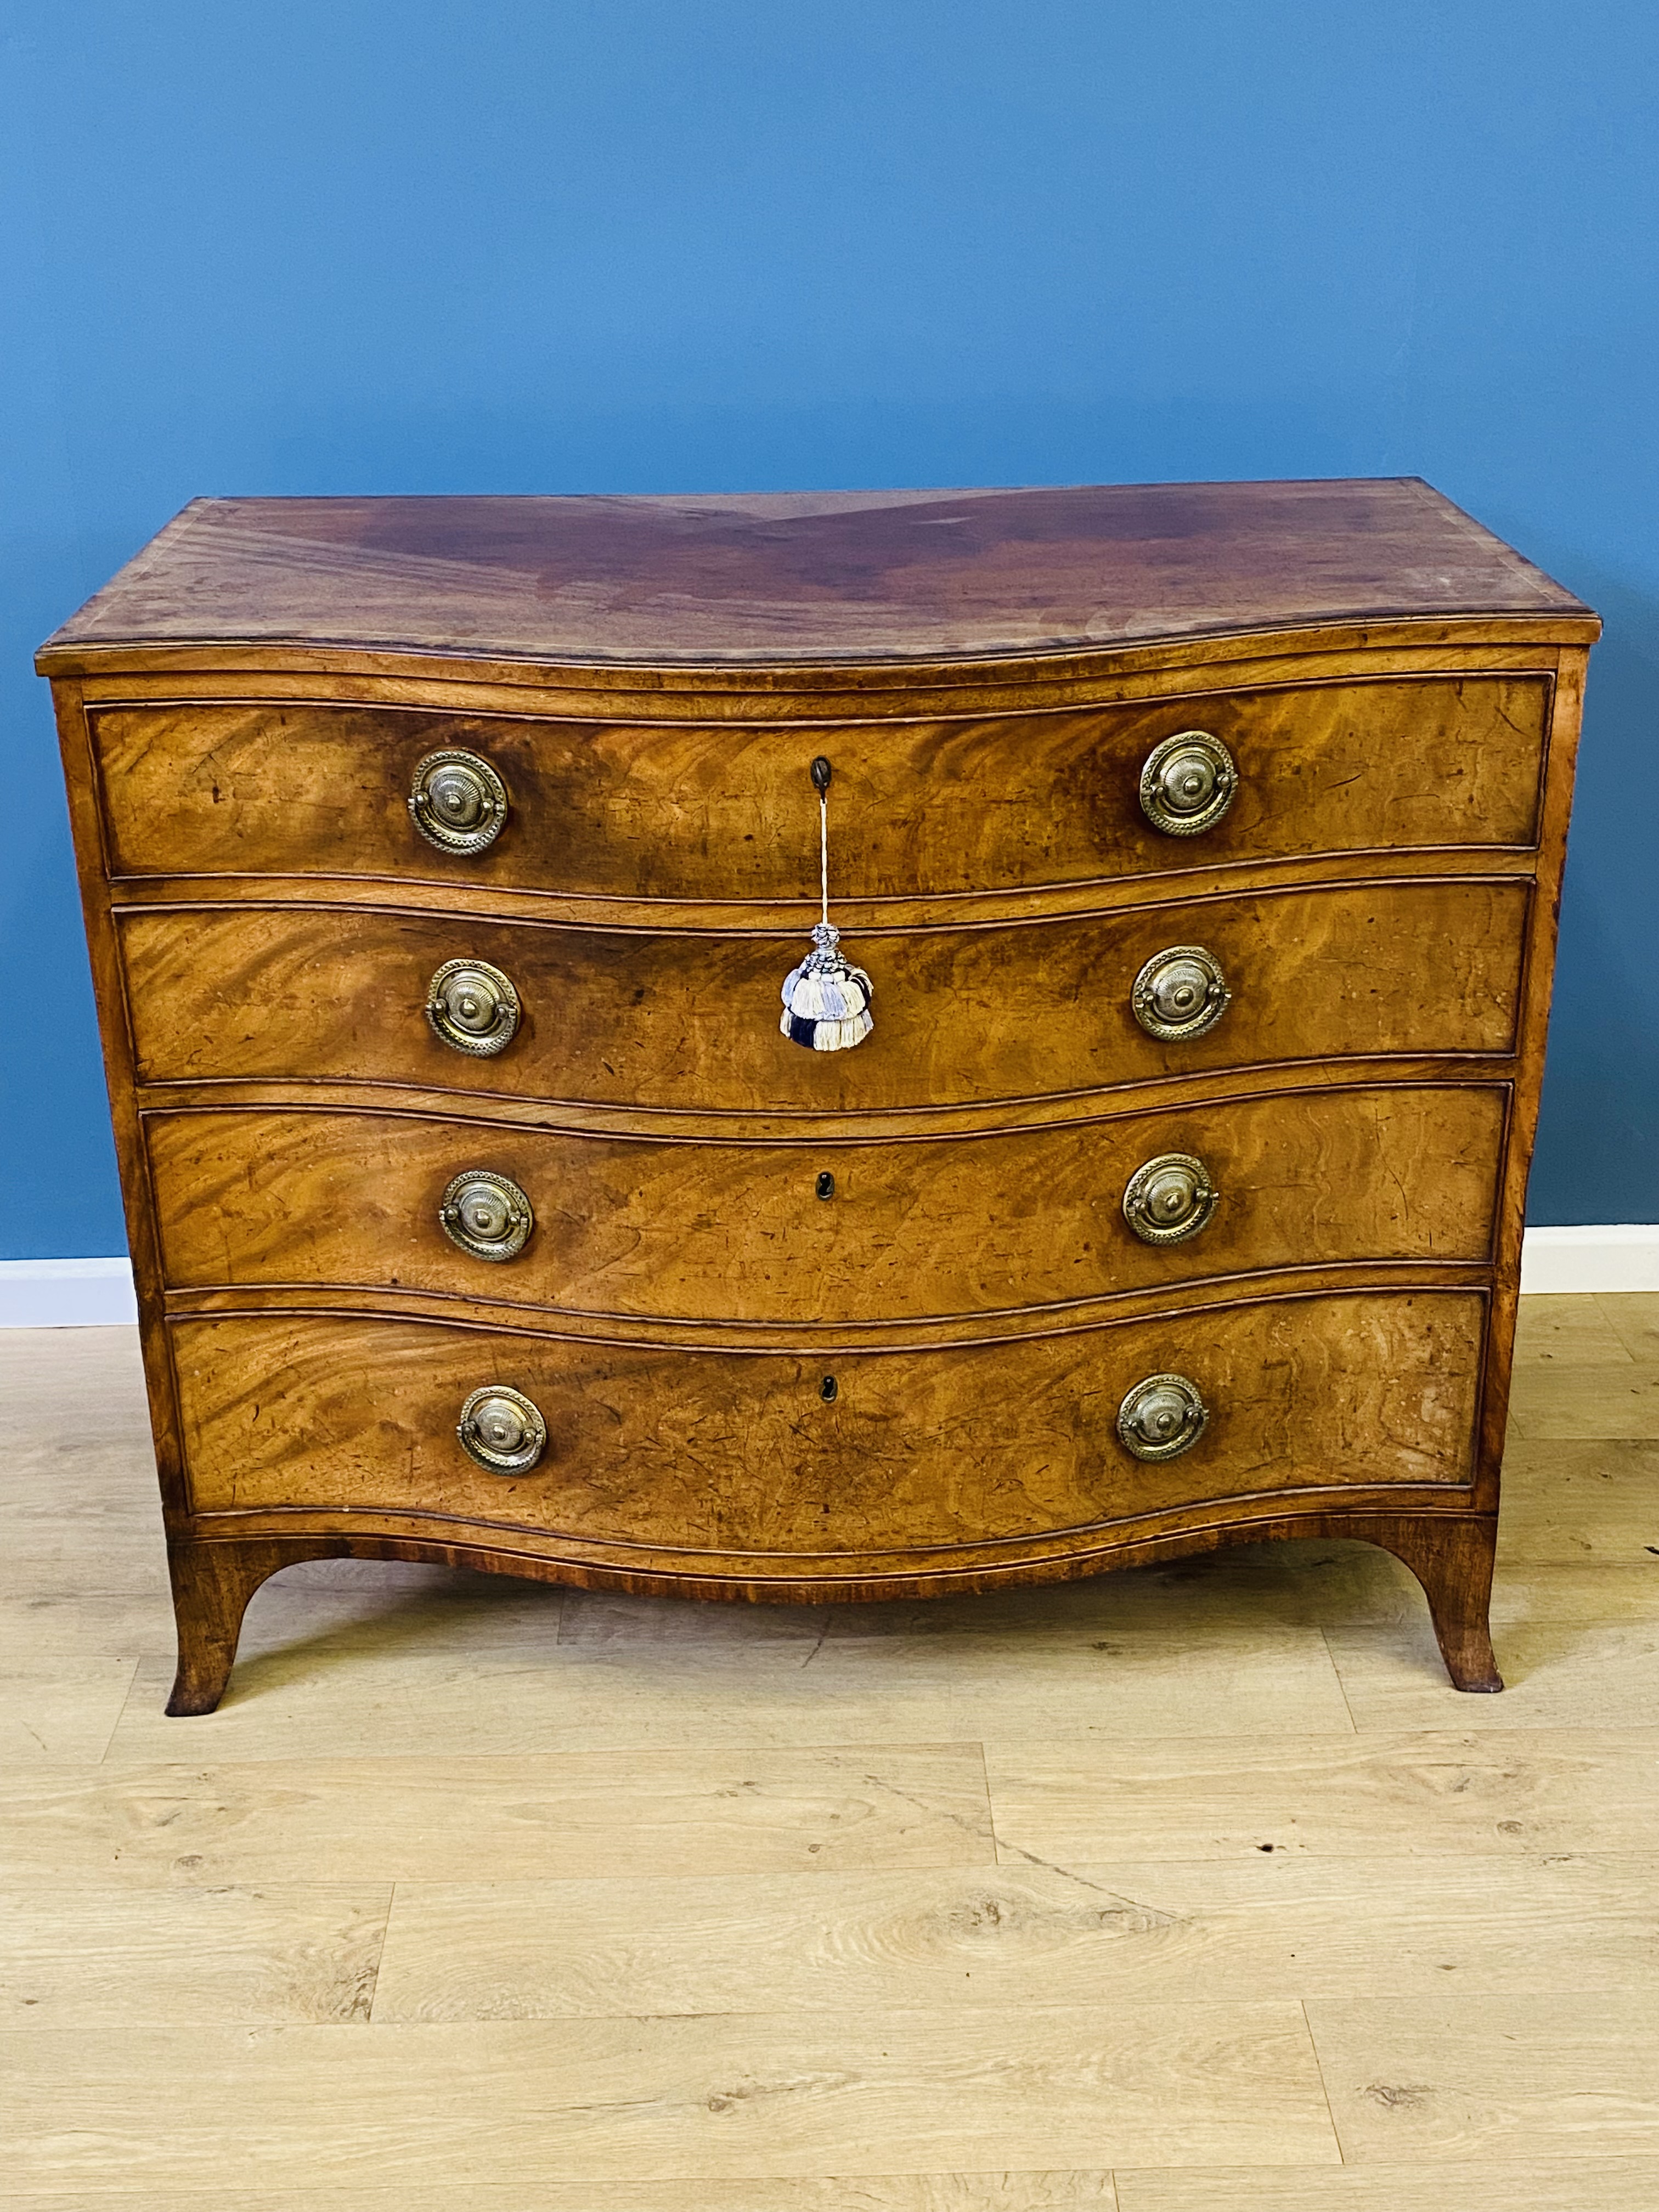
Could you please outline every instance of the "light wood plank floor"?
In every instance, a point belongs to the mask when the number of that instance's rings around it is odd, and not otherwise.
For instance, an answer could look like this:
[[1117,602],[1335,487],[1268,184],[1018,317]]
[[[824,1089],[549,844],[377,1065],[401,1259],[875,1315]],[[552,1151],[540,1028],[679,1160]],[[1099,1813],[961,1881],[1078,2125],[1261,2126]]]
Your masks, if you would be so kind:
[[696,1607],[584,1595],[421,1568],[331,1561],[289,1571],[254,1598],[231,1692],[216,1717],[167,1721],[172,1632],[134,1337],[128,1331],[0,1332],[0,2203],[27,2212],[1659,2212],[1659,1297],[1525,1301],[1494,1625],[1506,1695],[1462,1699],[1445,1684],[1417,1588],[1398,1563],[1358,1545],[1266,1546],[1046,1592],[865,1609]]

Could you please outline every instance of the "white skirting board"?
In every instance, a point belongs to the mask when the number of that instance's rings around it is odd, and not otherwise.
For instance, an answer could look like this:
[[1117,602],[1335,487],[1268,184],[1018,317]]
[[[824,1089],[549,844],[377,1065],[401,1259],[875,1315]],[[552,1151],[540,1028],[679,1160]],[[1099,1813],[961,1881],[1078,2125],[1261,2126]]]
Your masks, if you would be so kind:
[[[1529,1228],[1523,1246],[1522,1290],[1526,1293],[1659,1291],[1659,1224]],[[124,1258],[0,1261],[0,1328],[123,1325],[136,1322],[136,1307],[129,1262]]]
[[123,1257],[111,1258],[0,1261],[0,1328],[131,1325],[137,1318],[130,1262]]
[[1659,1224],[1627,1224],[1528,1228],[1524,1234],[1521,1289],[1524,1293],[1659,1291]]

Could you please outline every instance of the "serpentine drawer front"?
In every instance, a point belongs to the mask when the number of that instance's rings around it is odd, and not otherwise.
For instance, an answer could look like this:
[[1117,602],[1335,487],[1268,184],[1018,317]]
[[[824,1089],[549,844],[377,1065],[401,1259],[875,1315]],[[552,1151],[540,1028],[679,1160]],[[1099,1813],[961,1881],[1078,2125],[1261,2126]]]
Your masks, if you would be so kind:
[[[1551,684],[1534,674],[1265,688],[1032,714],[830,725],[805,736],[806,752],[827,745],[860,829],[839,871],[842,896],[860,899],[1030,887],[1285,856],[1450,846],[1529,848],[1534,842]],[[796,899],[811,859],[811,823],[800,809],[801,731],[490,718],[295,700],[162,707],[111,706],[94,717],[117,875],[357,875],[617,897],[703,901]],[[1208,736],[1235,787],[1219,818],[1160,807],[1156,769],[1141,804],[1142,771],[1187,731]]]
[[[883,1018],[857,1054],[779,1055],[774,1010],[795,942],[786,935],[676,934],[283,906],[131,909],[121,921],[139,1077],[147,1083],[364,1083],[678,1113],[885,1113],[1085,1092],[1217,1070],[1338,1058],[1509,1054],[1514,1041],[1530,890],[1520,877],[1468,880],[1436,875],[1406,882],[1332,885],[1085,916],[870,935],[863,947],[879,969]],[[1182,1000],[1187,942],[1212,959],[1220,988]],[[450,1002],[471,975],[478,1011],[471,1018]],[[1173,969],[1173,988],[1159,1017],[1158,968]]]
[[[896,1553],[1054,1542],[1071,1532],[1098,1547],[1107,1527],[1200,1510],[1210,1520],[1262,1493],[1326,1502],[1352,1491],[1455,1490],[1470,1480],[1485,1298],[1476,1291],[1277,1300],[995,1345],[889,1351],[753,1353],[553,1340],[324,1316],[180,1322],[177,1356],[191,1502],[198,1514],[251,1519],[298,1506],[337,1518],[367,1510],[409,1524],[440,1520],[459,1541],[493,1522],[562,1541],[580,1558],[625,1551],[673,1554],[676,1571],[734,1574],[755,1579],[890,1572]],[[1139,1457],[1119,1432],[1120,1408],[1137,1384],[1167,1373],[1188,1379],[1206,1416],[1202,1431],[1170,1458]],[[508,1389],[538,1415],[545,1437],[528,1467],[482,1465],[457,1436],[464,1406],[480,1388]]]
[[647,1140],[365,1112],[234,1110],[155,1114],[146,1122],[167,1280],[178,1291],[276,1285],[351,1288],[589,1314],[796,1327],[910,1320],[1063,1304],[1246,1273],[1381,1261],[1489,1261],[1507,1097],[1502,1085],[1313,1090],[946,1140],[757,1144]]
[[57,706],[123,1176],[180,1645],[173,1712],[210,1711],[228,1680],[246,1598],[267,1574],[318,1556],[426,1557],[591,1585],[710,1599],[910,1596],[1066,1577],[1273,1534],[1369,1539],[1413,1565],[1459,1687],[1499,1687],[1486,1625],[1519,1263],[1584,664],[1599,626],[1588,609],[1418,481],[699,499],[198,501],[40,651]]

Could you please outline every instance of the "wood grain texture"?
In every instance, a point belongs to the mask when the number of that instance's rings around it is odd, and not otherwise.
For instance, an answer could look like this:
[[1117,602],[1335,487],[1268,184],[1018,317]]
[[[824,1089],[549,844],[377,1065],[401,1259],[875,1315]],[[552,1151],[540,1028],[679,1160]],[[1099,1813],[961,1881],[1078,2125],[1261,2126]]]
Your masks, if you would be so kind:
[[806,1887],[790,1875],[658,1882],[646,1903],[629,1881],[400,1886],[374,1989],[377,2022],[891,2008],[1018,2009],[1038,1986],[1051,2005],[1188,2004],[1367,1994],[1388,1998],[1530,1993],[1545,1987],[1618,1996],[1631,1985],[1633,1960],[1659,1954],[1659,1860],[1341,1861],[1253,1856],[1230,1862],[1090,1864],[825,1876]]
[[[1407,1292],[1262,1302],[1002,1345],[877,1355],[705,1353],[303,1316],[177,1322],[174,1332],[193,1503],[198,1515],[288,1508],[413,1515],[639,1547],[640,1567],[669,1561],[684,1571],[846,1574],[862,1559],[916,1549],[1018,1540],[1189,1508],[1196,1502],[1397,1482],[1452,1486],[1468,1481],[1484,1305],[1470,1292]],[[1187,1455],[1158,1464],[1134,1460],[1115,1438],[1116,1409],[1132,1382],[1163,1371],[1189,1372],[1212,1411],[1208,1429]],[[507,1383],[534,1399],[550,1428],[544,1460],[526,1475],[496,1475],[475,1467],[453,1435],[462,1401],[487,1382]],[[825,1403],[822,1381],[832,1358],[836,1394]]]
[[[1492,1729],[1560,1729],[1584,1712],[1597,1714],[1610,1725],[1644,1727],[1659,1710],[1659,1624],[1650,1615],[1621,1622],[1529,1621],[1516,1625],[1504,1638],[1504,1662],[1510,1693],[1493,1704]],[[1364,1626],[1334,1626],[1327,1632],[1357,1726],[1386,1731],[1453,1726],[1455,1701],[1451,1699],[1419,1624],[1413,1621],[1405,1631],[1383,1633]]]
[[[1005,927],[859,934],[846,949],[873,975],[876,1030],[854,1053],[807,1053],[778,1034],[780,983],[804,951],[800,938],[584,930],[342,908],[132,909],[121,921],[141,1082],[150,1085],[262,1078],[309,1084],[360,1079],[526,1099],[586,1100],[640,1110],[848,1114],[1109,1089],[1136,1081],[1265,1063],[1395,1054],[1506,1054],[1513,1042],[1528,890],[1516,880],[1426,879],[1226,899]],[[495,1058],[471,1059],[437,1039],[422,1014],[430,977],[453,957],[489,960],[511,977],[525,1008],[518,1035]],[[1136,973],[1161,950],[1200,943],[1222,963],[1234,1001],[1214,1030],[1196,1039],[1160,1042],[1140,1030],[1129,1005]]]
[[1659,1364],[1659,1293],[1647,1292],[1601,1297],[1595,1301],[1603,1316],[1633,1358],[1651,1364]]
[[1659,1555],[1646,1547],[1659,1541],[1659,1443],[1582,1438],[1571,1442],[1514,1443],[1507,1463],[1516,1470],[1511,1494],[1506,1500],[1504,1524],[1505,1561],[1510,1570],[1552,1565],[1648,1566],[1659,1575]]
[[[1103,2169],[861,2175],[816,2179],[699,2177],[695,2195],[701,2212],[1115,2212],[1113,2177]],[[521,2185],[495,2185],[460,2178],[434,2186],[403,2185],[389,2189],[354,2182],[322,2197],[311,2190],[217,2188],[212,2192],[213,2212],[319,2212],[319,2203],[342,2212],[526,2212]],[[534,2212],[685,2212],[686,2188],[683,2180],[568,2180],[544,2178],[535,2184]],[[137,2191],[12,2196],[19,2212],[179,2212],[179,2194],[143,2188]],[[1607,2199],[1609,2212],[1632,2212],[1634,2200]],[[1533,2212],[1528,2199],[1519,2212]]]
[[1441,2002],[1313,1999],[1307,2008],[1318,2041],[1325,2082],[1346,2162],[1570,2156],[1593,2128],[1599,2147],[1650,2157],[1659,2154],[1659,2002],[1650,1978],[1644,1989],[1628,1986],[1616,2002],[1560,1989],[1526,1996],[1443,1997]]
[[1496,1510],[1507,1428],[1514,1334],[1518,1306],[1528,1177],[1538,1122],[1567,834],[1580,730],[1587,655],[1571,652],[1561,658],[1552,717],[1550,757],[1540,830],[1536,897],[1529,919],[1516,1042],[1519,1072],[1502,1174],[1492,1309],[1483,1395],[1477,1493],[1483,1510]]
[[[696,2203],[702,2212],[1115,2212],[1112,2176],[1101,2167],[1072,2167],[1065,2172],[992,2172],[986,2174],[843,2174],[807,2181],[774,2175],[728,2181],[702,2174],[696,2182]],[[535,2185],[535,2212],[687,2212],[684,2181],[567,2181],[542,2178]],[[387,2190],[352,2183],[349,2212],[526,2212],[523,2188],[458,2179],[429,2188],[405,2185]],[[12,2197],[23,2212],[179,2212],[179,2198],[167,2192],[63,2194],[55,2190],[47,2197]],[[342,2197],[325,2183],[320,2188],[246,2190],[218,2188],[211,2194],[214,2212],[333,2212]],[[1625,2199],[1610,2200],[1610,2212],[1629,2212]]]
[[154,1208],[143,1156],[126,980],[109,896],[106,851],[90,739],[79,684],[58,681],[52,696],[88,951],[135,1292],[156,1474],[165,1515],[178,1512],[184,1498],[170,1355],[166,1336]]
[[[368,1285],[576,1312],[787,1324],[805,1314],[818,1324],[1017,1310],[1250,1272],[1376,1260],[1484,1261],[1488,1255],[1508,1094],[1502,1086],[1392,1087],[1275,1096],[983,1138],[894,1145],[722,1146],[619,1140],[384,1115],[218,1111],[147,1115],[146,1134],[167,1276],[170,1285]],[[1194,1240],[1147,1246],[1127,1225],[1121,1202],[1131,1175],[1148,1158],[1172,1151],[1201,1158],[1223,1194],[1215,1217]],[[516,1261],[494,1263],[459,1250],[439,1226],[440,1200],[453,1176],[482,1166],[513,1177],[530,1197],[538,1225]]]
[[5,1759],[21,1765],[95,1764],[103,1755],[131,1687],[136,1665],[131,1658],[98,1656],[76,1661],[15,1659],[0,1665],[0,1742]]
[[1522,1305],[1515,1342],[1515,1368],[1632,1367],[1636,1362],[1632,1346],[1613,1323],[1601,1300],[1592,1294],[1528,1294]]
[[[106,708],[93,716],[114,875],[367,876],[642,899],[789,900],[809,896],[817,874],[817,818],[806,769],[818,750],[833,759],[834,887],[840,899],[911,898],[1144,875],[1278,857],[1454,845],[1526,848],[1535,836],[1550,686],[1542,676],[1492,676],[1285,686],[1042,714],[781,729],[544,720],[295,701]],[[511,797],[507,824],[492,847],[473,856],[441,855],[415,831],[406,805],[418,762],[437,748],[466,749],[493,764]],[[1142,763],[1162,739],[1197,726],[1222,739],[1241,771],[1238,793],[1223,821],[1197,838],[1163,836],[1147,822],[1137,799]]]
[[0,1892],[0,2029],[102,2029],[124,2026],[368,2022],[391,1898],[390,1887],[356,1893],[289,1883],[261,1889],[216,1887],[100,1893]]
[[1544,1389],[1534,1369],[1518,1375],[1511,1393],[1512,1418],[1519,1437],[1531,1443],[1553,1442],[1573,1446],[1583,1439],[1659,1442],[1659,1370],[1633,1364],[1623,1369],[1557,1367]]
[[1593,1850],[1639,1855],[1650,1850],[1659,1808],[1659,1728],[1606,1726],[1594,1698],[1583,1698],[1564,1725],[1519,1732],[1488,1729],[1487,1718],[1509,1710],[1504,1699],[1481,1701],[1478,1731],[1454,1725],[1471,1707],[1449,1695],[1419,1729],[1371,1730],[1346,1741],[1296,1740],[1291,1731],[1256,1743],[1218,1735],[1182,1745],[1109,1747],[1085,1761],[1064,1738],[1023,1740],[1018,1731],[987,1741],[987,1761],[1000,1849],[1006,1857],[1086,1863],[1110,1859],[1210,1859],[1255,1854],[1455,1857]]
[[1547,618],[1581,635],[1589,611],[1419,479],[648,498],[444,498],[195,501],[46,645],[38,665],[54,671],[100,646],[259,641],[565,660],[760,663],[1004,653],[1302,625],[1357,617],[1511,614]]
[[557,1882],[599,1877],[646,1880],[724,1872],[813,1875],[856,1868],[994,1867],[995,1852],[981,1758],[976,1744],[643,1746],[635,1734],[626,1747],[557,1753],[520,1747],[502,1756],[342,1754],[338,1741],[295,1761],[276,1755],[270,1735],[244,1739],[246,1759],[189,1765],[117,1757],[95,1771],[13,1772],[0,1777],[0,1881],[33,1891],[278,1886],[298,1878],[331,1887],[471,1880],[485,1864],[501,1879]]
[[245,644],[234,648],[153,645],[86,649],[87,673],[52,681],[77,693],[90,715],[111,709],[250,703],[411,708],[459,715],[695,727],[710,723],[758,728],[1007,716],[1175,699],[1192,695],[1395,680],[1531,678],[1555,687],[1561,668],[1590,637],[1595,620],[1515,616],[1398,619],[1254,632],[1224,640],[1190,640],[984,660],[888,661],[746,668],[739,665],[649,668],[420,655],[416,659],[375,650]]
[[[400,2027],[167,2031],[144,2039],[17,2032],[4,2055],[15,2088],[0,2136],[11,2185],[67,2189],[119,2173],[125,2184],[198,2185],[201,2174],[234,2161],[319,2188],[406,2177],[413,2182],[477,2166],[529,2188],[545,2178],[676,2179],[1165,2163],[1339,2163],[1339,2154],[1301,2007],[1282,2003],[1158,2009],[1052,2008],[1010,2020],[919,2012],[806,2023],[790,2015],[710,2021],[544,2021]],[[161,2109],[151,2087],[159,2069],[179,2086]]]
[[1362,2166],[1316,2173],[1255,2170],[1204,2173],[1121,2170],[1114,2176],[1119,2212],[1656,2212],[1659,2205],[1659,2159],[1595,2156],[1573,2145],[1553,2152],[1542,2160],[1518,2164],[1507,2160]]
[[[512,1578],[462,1574],[438,1566],[387,1568],[385,1583],[317,1586],[282,1574],[261,1585],[245,1620],[239,1649],[246,1655],[322,1640],[343,1655],[396,1629],[411,1636],[425,1633],[463,1646],[511,1644],[526,1655],[556,1644],[565,1593],[558,1588]],[[113,1651],[144,1657],[166,1656],[175,1650],[175,1624],[164,1574],[148,1547],[138,1555],[143,1571],[127,1591],[93,1589],[106,1553],[90,1556],[91,1574],[0,1576],[0,1667],[12,1657],[76,1659]],[[767,1620],[788,1609],[769,1607],[756,1617]]]
[[448,1758],[460,1741],[480,1757],[644,1750],[973,1744],[987,1735],[1168,1740],[1231,1728],[1243,1735],[1273,1729],[1351,1740],[1354,1729],[1323,1634],[1311,1625],[1260,1624],[1218,1628],[1194,1649],[1164,1633],[1121,1638],[1085,1630],[1031,1637],[1022,1666],[1011,1674],[1003,1639],[981,1636],[823,1642],[817,1647],[776,1640],[689,1645],[675,1651],[615,1644],[521,1654],[502,1648],[458,1653],[421,1638],[290,1645],[239,1663],[222,1705],[184,1733],[164,1713],[169,1662],[144,1661],[106,1756],[112,1764],[150,1765],[177,1759],[182,1733],[204,1759]]

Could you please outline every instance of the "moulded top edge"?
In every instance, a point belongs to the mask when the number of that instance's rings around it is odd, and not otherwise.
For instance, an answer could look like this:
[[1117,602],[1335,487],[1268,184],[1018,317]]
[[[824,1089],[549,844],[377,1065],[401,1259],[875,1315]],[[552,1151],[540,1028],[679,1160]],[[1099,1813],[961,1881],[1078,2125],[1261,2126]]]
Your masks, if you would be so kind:
[[1419,479],[809,495],[705,499],[495,498],[196,501],[43,646],[36,665],[52,674],[140,654],[383,655],[396,659],[653,673],[669,683],[706,676],[798,682],[816,670],[909,678],[927,665],[950,670],[1352,626],[1527,624],[1528,635],[1579,643],[1598,634],[1591,610]]
[[1243,627],[1104,645],[1078,642],[912,658],[854,655],[759,660],[709,655],[699,659],[577,659],[392,641],[198,638],[70,641],[62,631],[37,649],[36,672],[51,679],[128,675],[295,673],[489,682],[623,693],[744,692],[782,695],[913,690],[962,690],[1125,676],[1161,668],[1228,665],[1246,657],[1490,646],[1587,647],[1602,634],[1600,617],[1588,611],[1577,615],[1468,613],[1453,617],[1373,618]]

